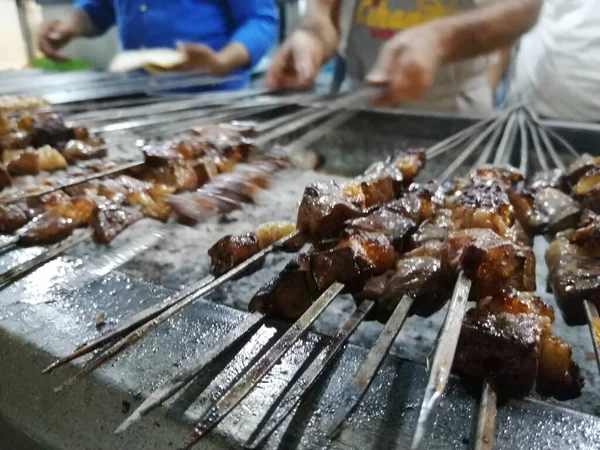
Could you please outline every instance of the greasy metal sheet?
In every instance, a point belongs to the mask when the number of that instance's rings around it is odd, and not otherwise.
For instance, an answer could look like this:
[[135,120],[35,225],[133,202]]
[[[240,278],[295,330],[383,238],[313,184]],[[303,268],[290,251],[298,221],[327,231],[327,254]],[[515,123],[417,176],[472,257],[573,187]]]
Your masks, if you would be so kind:
[[[155,431],[142,436],[134,432],[124,437],[116,437],[110,432],[123,417],[123,399],[135,406],[139,401],[126,392],[147,392],[167,377],[193,364],[195,359],[242,319],[243,313],[208,302],[200,302],[158,329],[154,334],[114,363],[102,369],[94,383],[87,382],[88,390],[106,382],[125,392],[107,397],[87,406],[102,412],[91,422],[74,422],[77,414],[91,414],[80,410],[77,392],[54,398],[47,393],[46,377],[39,375],[38,369],[49,359],[43,352],[59,355],[65,354],[73,345],[97,334],[92,324],[94,313],[107,310],[107,320],[114,321],[155,302],[169,292],[114,272],[81,285],[78,279],[83,269],[80,262],[63,259],[51,263],[47,273],[60,274],[60,287],[43,292],[48,280],[35,274],[29,276],[16,287],[2,293],[0,325],[3,333],[10,333],[15,347],[28,346],[13,339],[19,338],[41,349],[40,363],[9,373],[22,352],[4,351],[2,380],[10,380],[11,388],[0,390],[0,413],[13,419],[19,415],[27,417],[28,426],[36,425],[45,431],[43,438],[53,445],[62,440],[72,445],[73,438],[66,434],[73,429],[87,437],[77,448],[119,448],[126,443],[134,448],[154,448],[168,436],[171,443],[185,424],[195,420],[257,354],[262,344],[271,340],[276,332],[272,325],[263,327],[239,352],[229,356],[225,369],[215,376],[216,370],[194,383],[165,410],[156,411],[144,421],[154,425]],[[418,401],[426,381],[424,366],[390,356],[367,396],[334,448],[363,449],[404,449],[408,445],[416,419]],[[499,408],[497,449],[589,449],[591,443],[600,442],[600,422],[591,416],[527,400]],[[364,348],[349,346],[334,369],[274,437],[266,448],[322,448],[320,426],[329,416],[339,399],[340,387],[347,383],[365,354]],[[259,386],[218,429],[220,434],[229,436],[230,443],[245,439],[261,417],[271,400],[306,360],[323,338],[317,335],[311,335],[297,343]],[[468,448],[475,418],[475,401],[457,384],[453,384],[439,411],[435,427],[428,443],[429,449]],[[194,398],[207,385],[206,394],[199,401]],[[58,417],[61,423],[56,429],[48,425]],[[215,441],[214,435],[198,447]],[[51,380],[57,384],[62,377],[53,376]]]

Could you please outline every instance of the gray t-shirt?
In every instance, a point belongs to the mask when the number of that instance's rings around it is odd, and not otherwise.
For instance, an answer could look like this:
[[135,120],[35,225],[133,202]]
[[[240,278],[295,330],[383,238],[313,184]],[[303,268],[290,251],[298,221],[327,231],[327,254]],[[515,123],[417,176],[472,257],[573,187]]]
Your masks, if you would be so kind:
[[[474,7],[478,3],[486,0],[342,0],[340,11],[340,24],[341,36],[340,53],[346,57],[346,67],[351,80],[356,83],[362,81],[376,62],[380,47],[389,39],[402,30],[442,17]],[[434,84],[423,99],[415,102],[405,102],[399,106],[405,108],[428,109],[470,113],[485,113],[492,110],[492,95],[486,73],[487,56],[445,65],[440,70]]]

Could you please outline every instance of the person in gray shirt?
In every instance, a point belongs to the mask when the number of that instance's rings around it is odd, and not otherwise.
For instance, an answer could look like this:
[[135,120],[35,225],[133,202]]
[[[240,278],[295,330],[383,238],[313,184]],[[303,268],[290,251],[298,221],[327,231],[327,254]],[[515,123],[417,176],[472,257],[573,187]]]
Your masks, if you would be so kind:
[[267,83],[272,88],[303,87],[313,83],[321,66],[337,51],[345,58],[348,78],[351,84],[368,83],[387,87],[385,95],[377,101],[385,106],[401,104],[402,107],[472,113],[484,113],[492,110],[492,96],[487,71],[487,55],[510,45],[535,24],[543,0],[309,0],[306,13],[297,29],[293,31],[276,53],[267,75]]

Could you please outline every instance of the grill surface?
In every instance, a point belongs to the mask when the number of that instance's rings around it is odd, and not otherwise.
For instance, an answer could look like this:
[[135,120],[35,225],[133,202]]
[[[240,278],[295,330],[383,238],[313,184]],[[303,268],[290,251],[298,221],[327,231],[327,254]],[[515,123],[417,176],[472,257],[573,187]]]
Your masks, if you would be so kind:
[[[194,228],[143,221],[128,230],[106,249],[81,244],[68,256],[52,262],[3,291],[0,301],[0,320],[2,351],[12,369],[0,371],[0,385],[20,383],[22,389],[0,390],[0,413],[12,421],[27,422],[51,442],[72,433],[73,448],[123,448],[145,444],[145,448],[166,448],[169,442],[177,446],[182,435],[181,422],[197,418],[258,351],[257,343],[271,339],[276,330],[265,327],[231,361],[216,379],[217,370],[192,385],[164,414],[162,410],[144,421],[144,435],[138,431],[115,438],[111,432],[123,417],[121,410],[122,399],[136,406],[140,401],[120,392],[146,393],[180,370],[193,365],[196,357],[241,319],[244,313],[220,305],[228,305],[244,312],[251,295],[281,268],[291,255],[271,255],[266,268],[252,276],[227,285],[210,295],[211,302],[197,302],[106,368],[58,402],[49,386],[60,381],[55,377],[40,377],[37,371],[53,358],[44,352],[63,356],[76,344],[96,334],[91,320],[98,311],[106,312],[109,324],[165,297],[170,292],[206,276],[208,267],[207,249],[224,234],[250,231],[263,221],[292,219],[305,185],[334,177],[324,173],[290,171],[282,173],[254,204],[229,217],[225,222],[215,219]],[[426,379],[424,366],[398,357],[423,363],[446,312],[442,311],[428,319],[410,318],[392,350],[397,356],[388,359],[365,400],[335,447],[339,448],[402,449],[409,445]],[[558,316],[554,331],[574,345],[575,358],[581,365],[587,384],[582,398],[555,406],[532,399],[499,408],[496,449],[590,448],[600,440],[600,419],[564,408],[570,407],[585,413],[600,415],[600,396],[596,390],[599,381],[594,361],[585,360],[591,349],[586,327],[567,328]],[[469,120],[365,112],[339,129],[313,149],[327,158],[324,171],[352,175],[399,147],[428,145],[468,125]],[[362,347],[371,343],[382,326],[365,322],[351,340],[358,345],[347,347],[340,360],[295,414],[289,426],[284,425],[269,442],[272,449],[282,439],[286,448],[319,448],[318,426],[335,408],[340,390],[348,382],[366,352]],[[236,448],[230,439],[246,439],[277,390],[283,388],[314,347],[325,338],[314,333],[298,343],[219,429],[228,433],[227,443]],[[441,407],[428,448],[468,448],[475,422],[477,402],[455,382]],[[352,300],[341,296],[316,324],[316,330],[330,334],[353,307]],[[14,251],[0,258],[2,270],[31,255],[36,249]],[[452,154],[432,161],[422,178],[431,178],[452,160]],[[210,394],[195,402],[195,395],[210,382]],[[538,272],[538,292],[545,287],[545,269]],[[535,245],[542,269],[544,243]],[[208,440],[216,445],[225,443],[214,435]],[[544,295],[544,300],[554,305],[552,296]],[[15,345],[15,336],[25,340]]]

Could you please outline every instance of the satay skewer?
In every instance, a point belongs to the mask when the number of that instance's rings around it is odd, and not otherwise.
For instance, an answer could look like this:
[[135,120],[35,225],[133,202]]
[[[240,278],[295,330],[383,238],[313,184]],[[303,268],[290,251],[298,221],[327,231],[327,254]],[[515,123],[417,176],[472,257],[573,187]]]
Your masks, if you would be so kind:
[[[168,309],[173,307],[185,300],[191,295],[200,291],[204,294],[211,291],[230,279],[230,277],[221,276],[218,280],[202,280],[194,285],[162,303],[160,306],[149,308],[137,314],[125,324],[107,335],[95,340],[44,369],[43,373],[47,373],[64,364],[90,353],[95,350],[126,335],[134,330],[136,326],[146,323],[151,320],[158,320],[158,314],[166,314]],[[315,141],[351,117],[346,111],[337,114],[319,127],[312,130],[298,140],[302,145],[289,144],[289,148],[296,152],[305,146]],[[125,340],[115,346],[115,353],[104,355],[108,358],[128,347],[142,336],[130,341],[125,345]],[[235,273],[231,277],[242,271],[257,259],[252,258],[234,269]],[[102,364],[106,359],[101,359],[102,354],[97,357],[97,363],[90,365],[88,372]],[[260,252],[263,257],[277,247],[277,242]],[[297,123],[293,126],[287,126],[288,133],[304,126]],[[282,240],[282,244],[297,237],[297,233],[293,233]],[[211,290],[204,291],[208,284],[212,285]],[[167,320],[171,315],[166,315],[162,321]],[[179,310],[173,310],[173,315]]]
[[[527,111],[532,120],[529,121],[529,127],[531,131],[534,143],[536,153],[543,171],[548,171],[550,167],[544,155],[540,139],[543,141],[557,168],[561,170],[565,170],[566,166],[558,154],[546,130],[537,123],[532,111]],[[585,313],[594,351],[596,362],[600,372],[600,315],[595,305],[588,300],[584,300],[583,303]],[[561,142],[563,146],[575,156],[579,157],[579,153],[567,142],[563,140]],[[559,135],[555,134],[555,137]]]
[[[461,273],[455,286],[455,290],[441,331],[438,337],[430,368],[428,381],[418,418],[417,425],[411,446],[411,450],[417,450],[420,446],[425,435],[430,426],[430,422],[433,410],[446,388],[455,355],[464,316],[466,311],[467,301],[472,282]],[[512,132],[517,118],[518,110],[510,113],[504,136],[510,136],[502,139],[495,155],[494,161],[499,163],[508,159],[514,143],[515,134]],[[483,402],[491,401],[491,398],[484,397]],[[486,420],[496,420],[485,415]],[[484,390],[483,395],[490,391]],[[512,134],[507,135],[507,131]]]

